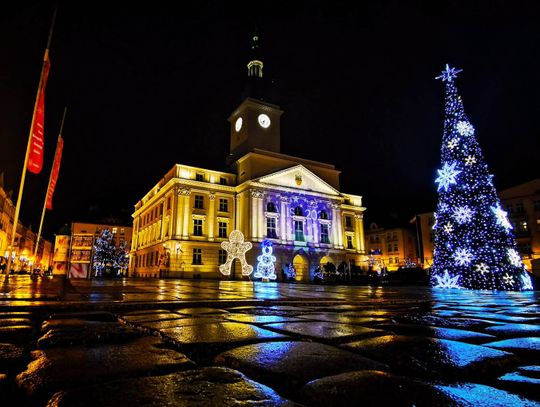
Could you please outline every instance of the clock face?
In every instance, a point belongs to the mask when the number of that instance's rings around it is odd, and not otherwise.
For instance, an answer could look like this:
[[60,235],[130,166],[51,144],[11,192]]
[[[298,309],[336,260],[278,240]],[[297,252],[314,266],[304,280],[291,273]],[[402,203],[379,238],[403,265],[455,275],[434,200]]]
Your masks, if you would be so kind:
[[269,117],[265,114],[260,114],[258,117],[258,122],[260,126],[264,128],[268,128],[269,127],[271,122]]
[[235,124],[235,130],[238,132],[242,128],[243,120],[240,116],[236,121]]

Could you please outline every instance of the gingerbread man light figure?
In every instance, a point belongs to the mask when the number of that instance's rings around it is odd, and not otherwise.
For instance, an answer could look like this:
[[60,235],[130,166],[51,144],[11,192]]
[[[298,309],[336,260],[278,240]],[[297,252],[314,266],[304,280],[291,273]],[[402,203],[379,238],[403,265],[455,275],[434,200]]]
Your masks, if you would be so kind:
[[252,248],[252,242],[244,242],[244,235],[238,230],[233,230],[229,236],[229,242],[222,242],[221,246],[227,253],[227,258],[225,263],[219,266],[220,272],[224,275],[230,275],[231,271],[231,265],[235,258],[239,259],[242,267],[242,276],[249,276],[253,271],[253,266],[248,264],[245,258],[245,253]]

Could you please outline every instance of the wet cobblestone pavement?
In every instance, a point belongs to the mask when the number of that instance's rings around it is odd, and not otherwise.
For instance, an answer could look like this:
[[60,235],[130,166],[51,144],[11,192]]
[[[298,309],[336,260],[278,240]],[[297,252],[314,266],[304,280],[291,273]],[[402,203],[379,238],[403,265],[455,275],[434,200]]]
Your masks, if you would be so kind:
[[540,292],[501,293],[430,289],[423,287],[358,287],[268,283],[170,280],[74,281],[58,279],[32,281],[24,277],[11,277],[3,283],[0,302],[0,398],[21,406],[117,406],[122,405],[239,406],[356,406],[361,405],[426,406],[540,406]]

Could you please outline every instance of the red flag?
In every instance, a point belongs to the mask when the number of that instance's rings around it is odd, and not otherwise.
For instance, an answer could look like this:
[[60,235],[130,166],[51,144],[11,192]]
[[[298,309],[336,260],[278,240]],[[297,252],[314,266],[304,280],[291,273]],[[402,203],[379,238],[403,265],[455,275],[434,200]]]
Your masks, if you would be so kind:
[[63,147],[63,139],[60,135],[58,142],[55,154],[49,186],[47,193],[47,197],[46,208],[50,210],[53,210],[52,203],[52,199],[59,173],[61,159]]
[[44,144],[44,108],[45,88],[48,77],[50,66],[50,64],[47,53],[46,55],[42,73],[43,77],[37,105],[31,137],[31,146],[28,159],[28,171],[35,174],[39,174],[43,166]]

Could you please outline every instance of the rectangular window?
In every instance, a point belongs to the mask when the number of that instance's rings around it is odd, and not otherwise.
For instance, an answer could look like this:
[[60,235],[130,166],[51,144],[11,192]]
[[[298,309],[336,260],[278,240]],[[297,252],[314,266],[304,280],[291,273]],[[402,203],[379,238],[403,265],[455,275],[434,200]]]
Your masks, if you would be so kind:
[[196,181],[204,181],[204,175],[201,173],[196,173]]
[[220,177],[220,185],[227,185],[227,179],[224,177]]
[[196,236],[202,236],[203,234],[203,220],[201,219],[194,219],[193,235]]
[[219,265],[221,265],[225,263],[227,258],[227,254],[226,250],[220,249],[218,252],[218,261]]
[[523,202],[520,202],[516,203],[516,213],[523,213],[525,212]]
[[388,261],[389,261],[389,264],[393,264],[393,259],[390,257]]
[[202,249],[198,248],[194,248],[193,251],[193,253],[192,264],[197,265],[201,265],[202,263]]
[[303,225],[303,221],[294,221],[295,239],[297,241],[304,241]]
[[399,262],[399,257],[395,257],[395,263],[398,264]]
[[398,252],[399,251],[398,246],[398,245],[396,242],[394,245],[394,252]]
[[390,244],[388,244],[388,252],[392,252],[392,245]]
[[228,200],[226,199],[220,198],[219,201],[219,211],[222,212],[228,212]]
[[536,212],[540,212],[540,200],[534,200],[533,203],[534,211]]
[[267,237],[270,238],[277,238],[276,227],[276,219],[274,218],[270,218],[270,217],[266,219],[267,229]]
[[204,196],[200,195],[195,195],[194,206],[195,209],[204,209]]
[[347,235],[346,237],[347,241],[347,249],[354,249],[353,242],[353,237],[351,235]]
[[509,204],[506,206],[506,210],[509,214],[514,213],[514,209],[513,204]]
[[323,243],[330,243],[329,238],[328,229],[328,225],[326,224],[321,224],[320,227],[320,242]]
[[227,236],[227,223],[225,222],[219,222],[218,225],[218,237],[221,238],[226,238]]
[[348,228],[352,228],[352,218],[349,216],[345,216],[345,227]]

